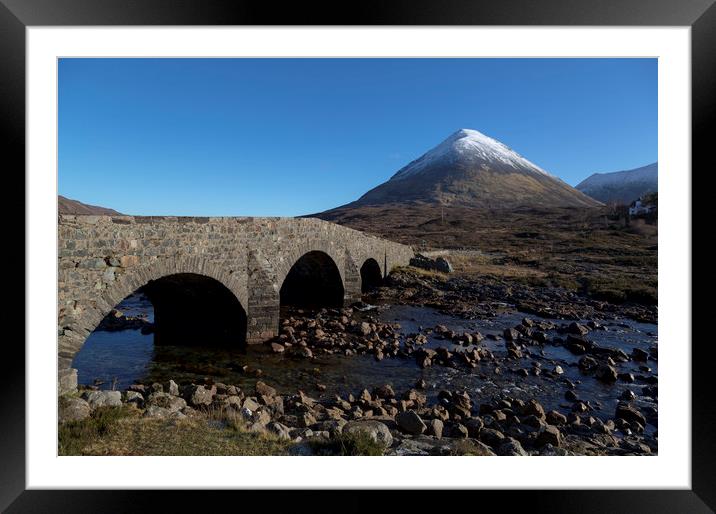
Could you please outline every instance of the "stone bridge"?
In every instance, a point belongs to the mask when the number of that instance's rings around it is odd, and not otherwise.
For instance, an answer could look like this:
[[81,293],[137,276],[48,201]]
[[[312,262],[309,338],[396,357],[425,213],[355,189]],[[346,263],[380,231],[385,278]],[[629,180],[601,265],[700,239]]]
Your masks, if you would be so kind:
[[409,247],[315,218],[187,217],[78,216],[60,214],[58,228],[58,376],[60,393],[76,388],[77,372],[71,368],[72,360],[88,336],[114,307],[132,293],[141,290],[153,303],[155,322],[155,344],[178,339],[225,339],[231,344],[258,343],[275,336],[279,327],[279,310],[282,305],[337,306],[360,299],[362,291],[380,282],[393,267],[407,265],[414,252]]

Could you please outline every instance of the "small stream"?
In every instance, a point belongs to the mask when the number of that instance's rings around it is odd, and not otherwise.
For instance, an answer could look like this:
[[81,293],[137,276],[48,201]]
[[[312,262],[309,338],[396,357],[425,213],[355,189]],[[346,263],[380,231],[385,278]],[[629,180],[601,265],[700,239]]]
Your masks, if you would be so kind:
[[[530,354],[513,365],[528,369],[537,361],[543,370],[551,370],[559,364],[565,372],[561,377],[553,378],[547,374],[520,376],[505,368],[506,363],[484,360],[475,368],[434,366],[420,370],[414,359],[393,357],[378,361],[369,355],[320,355],[312,361],[271,353],[266,345],[253,345],[243,350],[211,346],[210,342],[198,341],[197,347],[153,346],[153,335],[143,335],[138,329],[111,332],[94,331],[75,358],[72,366],[78,369],[80,384],[97,386],[104,389],[125,389],[132,383],[167,382],[170,378],[179,383],[215,381],[251,390],[257,379],[265,381],[283,393],[294,393],[300,389],[315,397],[354,393],[389,382],[398,393],[409,389],[422,377],[428,384],[428,397],[434,399],[441,389],[466,389],[477,404],[495,395],[539,400],[547,410],[555,409],[566,414],[572,405],[564,396],[567,389],[564,377],[576,384],[575,392],[581,400],[589,402],[603,419],[612,418],[620,394],[628,388],[637,394],[637,406],[656,410],[656,402],[640,395],[645,382],[639,382],[639,375],[658,375],[657,363],[650,358],[647,371],[639,368],[644,365],[633,361],[617,364],[618,373],[631,372],[637,377],[637,383],[608,385],[582,373],[577,366],[580,356],[571,354],[565,347],[548,345],[528,347]],[[368,313],[382,321],[400,323],[403,336],[442,324],[455,331],[500,335],[504,329],[519,324],[525,316],[536,321],[544,318],[511,311],[486,320],[466,320],[447,315],[427,307],[383,305]],[[601,346],[619,348],[630,354],[633,348],[648,350],[657,344],[657,325],[621,319],[606,323],[603,330],[593,330],[586,336]],[[131,296],[116,308],[128,315],[145,314],[152,320],[152,305],[142,296]],[[506,355],[505,341],[486,338],[478,344],[499,356]],[[427,347],[457,349],[457,345],[430,334]],[[262,370],[262,377],[249,376],[241,369],[245,365]],[[646,431],[653,432],[656,428],[654,415]],[[316,384],[326,385],[326,390],[319,393]],[[503,368],[499,374],[495,373],[496,364]],[[561,326],[562,320],[547,320]],[[555,330],[548,335],[559,335]]]

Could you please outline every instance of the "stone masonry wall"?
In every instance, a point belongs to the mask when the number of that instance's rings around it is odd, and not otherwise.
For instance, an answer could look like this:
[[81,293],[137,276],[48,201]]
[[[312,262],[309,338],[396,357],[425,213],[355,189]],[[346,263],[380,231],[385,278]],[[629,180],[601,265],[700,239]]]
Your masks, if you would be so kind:
[[58,228],[58,361],[60,392],[76,388],[76,373],[71,368],[72,359],[91,332],[106,314],[127,296],[151,280],[177,273],[194,273],[217,279],[233,293],[247,312],[248,322],[247,340],[252,343],[264,341],[276,334],[278,327],[280,287],[292,266],[301,256],[310,251],[323,251],[332,258],[339,270],[344,287],[346,301],[359,300],[361,288],[360,268],[367,258],[374,258],[379,264],[384,276],[394,267],[408,264],[413,252],[410,247],[365,234],[342,226],[312,218],[180,217],[83,216],[60,215]]

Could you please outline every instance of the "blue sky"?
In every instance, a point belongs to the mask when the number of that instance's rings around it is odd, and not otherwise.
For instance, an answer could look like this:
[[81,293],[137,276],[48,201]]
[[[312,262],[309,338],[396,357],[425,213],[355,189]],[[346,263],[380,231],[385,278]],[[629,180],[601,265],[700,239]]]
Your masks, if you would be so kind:
[[573,185],[593,173],[634,168],[657,161],[657,59],[61,59],[59,63],[59,195],[133,214],[293,216],[321,211],[350,202],[393,175],[397,170],[461,128],[473,128],[499,140],[539,166]]

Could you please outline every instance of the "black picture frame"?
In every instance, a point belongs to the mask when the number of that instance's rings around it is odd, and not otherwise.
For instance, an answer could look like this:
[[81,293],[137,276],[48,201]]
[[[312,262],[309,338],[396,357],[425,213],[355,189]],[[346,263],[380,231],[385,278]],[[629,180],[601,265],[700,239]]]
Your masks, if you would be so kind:
[[[279,8],[269,2],[201,0],[0,0],[0,108],[4,148],[5,180],[15,177],[16,184],[4,202],[9,215],[17,222],[18,212],[25,212],[24,168],[25,164],[25,31],[28,26],[132,25],[456,25],[691,26],[692,58],[692,169],[713,169],[711,134],[716,123],[716,0],[516,0],[488,1],[452,0],[422,0],[351,3],[334,2],[290,3]],[[471,492],[481,502],[487,499],[502,502],[512,510],[523,506],[533,512],[713,512],[716,507],[716,439],[711,432],[716,427],[710,379],[712,340],[692,338],[692,490],[549,491]],[[25,490],[25,350],[17,341],[24,338],[24,323],[3,347],[3,389],[0,400],[0,508],[9,512],[131,512],[144,510],[158,495],[165,510],[207,509],[205,498],[198,492]],[[13,242],[13,252],[4,251],[5,269],[32,271],[25,266],[24,225],[15,222],[6,237]],[[379,508],[383,500],[353,491],[351,499],[339,499],[340,510],[353,511]],[[245,507],[254,501],[258,492],[225,492],[213,501],[238,501]],[[408,495],[424,509],[434,502],[444,503],[444,493],[413,492]],[[296,502],[304,492],[271,492],[272,511],[278,502]],[[696,319],[703,319],[708,302],[692,302]],[[13,301],[24,305],[24,284],[15,289]],[[324,495],[317,509],[331,509],[333,500]],[[18,326],[18,316],[11,320],[3,313],[4,325]],[[686,333],[681,344],[689,343]]]

